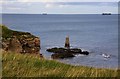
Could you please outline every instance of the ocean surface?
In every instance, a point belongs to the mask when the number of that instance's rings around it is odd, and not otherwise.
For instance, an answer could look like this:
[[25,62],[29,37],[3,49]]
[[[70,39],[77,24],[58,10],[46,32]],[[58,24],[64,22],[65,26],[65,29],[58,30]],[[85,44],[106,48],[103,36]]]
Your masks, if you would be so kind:
[[[34,14],[3,14],[2,17],[2,23],[14,30],[23,31],[29,32],[41,38],[41,52],[47,59],[51,59],[51,53],[47,52],[46,50],[47,48],[56,47],[64,47],[65,37],[68,36],[70,37],[70,41],[71,47],[78,47],[82,49],[82,50],[86,50],[90,52],[91,53],[87,56],[81,55],[76,55],[76,57],[67,59],[60,59],[56,61],[58,61],[69,64],[76,65],[90,66],[94,67],[114,68],[118,67],[118,15],[109,15],[91,14],[71,15],[67,14],[63,15],[51,14],[46,15]],[[110,55],[110,58],[105,58],[101,55],[104,54]]]

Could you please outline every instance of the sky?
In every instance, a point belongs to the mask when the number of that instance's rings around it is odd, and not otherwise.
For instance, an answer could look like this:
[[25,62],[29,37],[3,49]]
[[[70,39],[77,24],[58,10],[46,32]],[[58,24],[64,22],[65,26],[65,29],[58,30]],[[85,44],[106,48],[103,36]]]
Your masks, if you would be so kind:
[[0,13],[8,13],[25,14],[40,14],[44,13],[53,14],[100,14],[104,12],[109,12],[115,14],[119,13],[118,12],[118,1],[120,0],[0,0]]

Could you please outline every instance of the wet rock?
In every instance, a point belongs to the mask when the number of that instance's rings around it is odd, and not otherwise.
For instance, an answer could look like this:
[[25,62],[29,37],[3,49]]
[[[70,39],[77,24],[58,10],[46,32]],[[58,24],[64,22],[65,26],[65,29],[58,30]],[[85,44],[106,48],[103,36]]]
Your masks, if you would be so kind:
[[51,48],[46,50],[46,51],[54,53],[54,54],[51,55],[51,57],[55,59],[55,58],[59,59],[57,58],[65,58],[74,57],[76,55],[74,54],[79,54],[88,55],[90,53],[87,51],[82,51],[81,49],[75,48],[68,49],[64,48],[60,48],[54,47],[56,48]]
[[59,59],[68,58],[74,57],[75,56],[71,53],[54,53],[56,54],[52,54],[51,57],[51,58],[55,59]]
[[60,48],[54,47],[56,48],[51,48],[46,50],[49,52],[58,53],[62,53],[66,51],[68,49]]
[[68,53],[77,54],[81,54],[82,50],[77,48],[65,49],[67,48],[58,48],[57,47],[53,48],[47,49],[48,52],[59,53]]
[[81,52],[81,54],[88,55],[90,53],[88,51],[85,51]]

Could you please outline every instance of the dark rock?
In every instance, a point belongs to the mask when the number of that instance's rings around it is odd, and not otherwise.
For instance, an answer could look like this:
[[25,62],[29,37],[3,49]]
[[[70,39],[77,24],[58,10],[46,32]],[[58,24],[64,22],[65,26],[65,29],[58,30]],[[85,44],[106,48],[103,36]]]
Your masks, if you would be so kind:
[[66,51],[68,49],[60,48],[54,47],[56,48],[47,49],[48,52],[58,53],[62,53]]
[[52,54],[51,56],[53,59],[57,59],[70,58],[75,56],[71,53],[54,53],[56,54]]
[[54,47],[56,48],[47,49],[48,52],[59,53],[68,53],[77,54],[81,54],[82,50],[77,48],[68,49],[64,48],[58,48]]
[[81,52],[81,54],[88,55],[90,53],[88,51],[85,51]]
[[70,52],[74,54],[81,54],[82,50],[77,48],[72,48],[74,49],[69,49]]
[[42,54],[39,54],[40,58],[44,58]]
[[90,53],[87,51],[83,51],[82,53],[82,50],[77,48],[65,49],[67,48],[60,48],[54,47],[56,48],[51,48],[46,50],[49,52],[55,53],[54,54],[53,53],[51,57],[55,59],[58,58],[65,58],[74,57],[75,54],[81,54],[88,55]]

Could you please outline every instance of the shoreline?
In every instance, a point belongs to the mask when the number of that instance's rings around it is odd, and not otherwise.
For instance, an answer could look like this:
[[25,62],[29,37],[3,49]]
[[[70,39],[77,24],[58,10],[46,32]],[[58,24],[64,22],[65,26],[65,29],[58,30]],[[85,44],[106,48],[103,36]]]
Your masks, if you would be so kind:
[[[75,64],[78,66],[82,66],[80,65],[85,66],[99,68],[107,68],[114,69],[118,68],[117,62],[115,65],[111,66],[105,65],[107,64],[99,65],[95,64],[97,65],[87,64],[83,64],[85,63],[83,62],[88,60],[81,61],[83,57],[86,58],[87,57],[91,57],[92,54],[94,54],[94,53],[90,53],[90,56],[83,56],[85,55],[81,56],[77,56],[73,58],[59,59],[52,59],[51,57],[51,53],[50,53],[46,51],[42,50],[41,53],[43,54],[45,59],[50,60],[56,60],[62,63],[68,64],[74,66],[75,66]],[[104,58],[101,54],[97,54],[98,57],[98,55],[102,57],[99,57],[102,59],[103,63],[108,62],[106,61],[110,62],[109,59],[110,61],[112,57],[110,58]],[[98,59],[98,64],[99,64],[99,60]],[[78,60],[78,61],[74,61],[74,60]],[[53,48],[51,47],[50,47],[48,48]],[[79,60],[81,62],[78,62]],[[88,62],[91,63],[91,62],[92,61]],[[92,55],[92,57],[93,57],[93,56]],[[82,58],[81,59],[81,57],[82,57]],[[94,62],[93,61],[93,63],[94,63]]]
[[[51,77],[52,74],[52,77],[85,77],[83,76],[90,77],[117,77],[117,73],[119,69],[103,68],[99,68],[87,66],[81,66],[83,65],[77,66],[75,66],[61,62],[60,62],[56,60],[49,60],[45,58],[40,56],[38,52],[38,54],[34,53],[23,53],[25,54],[20,53],[15,50],[16,51],[4,51],[0,52],[1,53],[3,57],[2,58],[2,63],[3,69],[2,74],[3,72],[3,77],[9,76],[10,77],[28,76],[34,76],[32,77],[40,76],[47,77]],[[10,38],[9,35],[7,36],[4,37],[6,38]],[[8,28],[7,31],[9,31]],[[83,72],[83,74],[80,73]],[[93,73],[95,74],[90,74]],[[10,31],[11,33],[11,30]],[[40,51],[40,48],[39,49]]]
[[[62,61],[59,61],[67,64],[69,64],[73,65],[74,63],[75,62],[71,62],[67,63]],[[89,66],[90,65],[86,65],[82,64],[81,65],[85,66]],[[95,68],[102,68],[102,66],[100,67],[95,66],[97,67]],[[47,52],[43,52],[43,56],[44,54],[45,53]],[[109,67],[112,68],[114,67]],[[91,65],[90,67],[92,67]],[[94,65],[93,67],[95,67]],[[105,68],[107,68],[106,66]],[[41,50],[42,50],[42,49],[41,48]],[[40,53],[41,55],[41,52]],[[79,64],[79,65],[80,65],[81,64]]]

